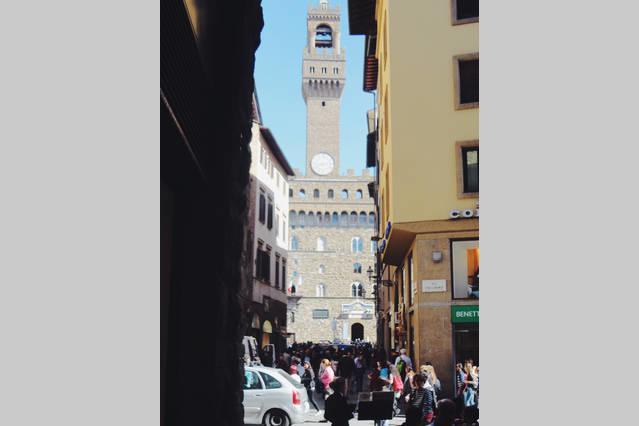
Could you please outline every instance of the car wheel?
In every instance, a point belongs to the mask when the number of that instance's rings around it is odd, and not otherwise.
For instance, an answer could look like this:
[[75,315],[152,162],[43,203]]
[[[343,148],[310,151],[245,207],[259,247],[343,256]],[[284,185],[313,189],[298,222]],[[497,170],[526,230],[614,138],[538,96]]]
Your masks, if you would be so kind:
[[290,426],[291,422],[286,413],[280,410],[272,410],[267,413],[264,418],[264,426]]

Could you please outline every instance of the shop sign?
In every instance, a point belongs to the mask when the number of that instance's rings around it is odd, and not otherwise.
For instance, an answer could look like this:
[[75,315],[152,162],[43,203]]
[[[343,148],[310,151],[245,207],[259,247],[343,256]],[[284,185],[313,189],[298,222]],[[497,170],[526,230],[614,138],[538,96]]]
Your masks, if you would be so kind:
[[451,317],[452,323],[479,323],[479,305],[457,305],[455,306],[451,306]]
[[422,280],[422,292],[446,292],[446,279],[441,279],[439,280]]

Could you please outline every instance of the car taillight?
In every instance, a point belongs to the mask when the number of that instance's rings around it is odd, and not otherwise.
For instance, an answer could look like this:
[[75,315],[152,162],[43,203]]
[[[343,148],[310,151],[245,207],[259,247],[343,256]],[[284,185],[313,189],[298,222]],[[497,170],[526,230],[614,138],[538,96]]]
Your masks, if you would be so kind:
[[301,399],[300,394],[298,391],[294,390],[292,392],[292,401],[294,405],[300,405],[301,403]]

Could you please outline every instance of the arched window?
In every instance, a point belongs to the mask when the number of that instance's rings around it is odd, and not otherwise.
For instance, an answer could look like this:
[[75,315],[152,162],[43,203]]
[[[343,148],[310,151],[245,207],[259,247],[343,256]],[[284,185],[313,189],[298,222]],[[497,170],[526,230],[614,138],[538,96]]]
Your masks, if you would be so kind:
[[315,219],[314,214],[313,212],[309,212],[307,217],[306,224],[306,225],[310,227],[315,226]]
[[340,226],[343,227],[347,227],[348,225],[348,213],[344,211],[340,213]]
[[333,189],[329,189],[328,192],[328,197],[329,199],[333,199],[334,197],[334,193]]
[[368,221],[369,225],[374,227],[375,225],[375,214],[374,212],[370,212],[368,217]]
[[289,211],[289,223],[292,228],[294,228],[297,224],[297,215],[295,211],[294,210],[290,210],[292,211]]
[[343,189],[341,192],[341,198],[344,199],[348,199],[348,191],[347,189]]
[[292,198],[293,196],[293,189],[289,188],[289,198]]
[[324,215],[324,226],[329,226],[331,221],[331,217],[329,212],[325,212]]
[[354,263],[353,266],[353,272],[356,273],[361,273],[362,271],[362,265],[359,263]]
[[353,237],[351,241],[351,251],[354,253],[359,253],[363,252],[363,242],[362,238],[358,237]]
[[324,284],[320,284],[316,286],[316,297],[325,297],[325,288]]
[[317,240],[317,251],[325,251],[326,247],[326,241],[325,237],[318,237]]
[[318,198],[320,198],[320,193],[319,189],[314,189],[313,192],[313,197],[317,199]]
[[332,218],[331,223],[332,225],[336,225],[336,227],[339,223],[339,216],[337,212],[333,212],[332,214]]
[[361,211],[359,215],[359,225],[362,226],[366,226],[367,224],[367,216],[366,212]]
[[363,287],[361,283],[357,282],[353,283],[352,284],[352,297],[362,297],[363,295]]
[[319,226],[323,226],[323,214],[321,212],[317,212],[316,215],[316,219],[318,227]]
[[303,227],[305,226],[306,216],[305,212],[304,211],[300,211],[298,214],[298,226]]
[[320,264],[318,269],[318,273],[323,274],[325,273],[325,266],[322,264]]
[[355,194],[355,198],[358,199],[362,199],[363,197],[363,193],[361,189],[358,189]]
[[350,217],[349,224],[351,226],[356,226],[358,222],[358,216],[357,212],[354,211],[350,213]]
[[331,27],[325,24],[321,24],[316,28],[315,35],[315,48],[333,48],[333,42],[332,31]]
[[299,197],[303,199],[306,197],[306,193],[304,189],[300,189],[299,192]]
[[[290,246],[290,250],[294,251],[297,250],[298,250],[299,242],[298,238],[295,236],[294,235],[291,239]],[[295,276],[295,273],[294,274]]]

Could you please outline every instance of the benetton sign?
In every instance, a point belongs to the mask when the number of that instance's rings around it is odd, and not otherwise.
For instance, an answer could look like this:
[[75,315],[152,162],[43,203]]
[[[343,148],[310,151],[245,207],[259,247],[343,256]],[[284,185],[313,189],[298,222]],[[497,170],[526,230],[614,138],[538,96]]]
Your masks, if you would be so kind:
[[479,323],[479,306],[475,305],[458,305],[456,306],[451,306],[451,317],[452,323]]

